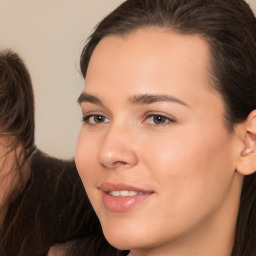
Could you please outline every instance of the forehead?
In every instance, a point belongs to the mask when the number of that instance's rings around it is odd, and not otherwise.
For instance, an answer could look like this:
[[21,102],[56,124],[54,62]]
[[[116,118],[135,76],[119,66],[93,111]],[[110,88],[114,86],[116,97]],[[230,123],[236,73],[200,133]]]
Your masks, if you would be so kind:
[[125,35],[111,35],[103,38],[96,47],[92,55],[88,68],[86,78],[87,82],[91,79],[90,75],[95,73],[102,74],[102,70],[109,70],[109,76],[119,73],[125,75],[125,71],[129,77],[131,73],[139,74],[137,73],[145,74],[150,71],[159,76],[161,72],[163,76],[172,72],[172,75],[178,75],[182,72],[188,72],[187,76],[191,75],[193,78],[206,76],[210,79],[210,52],[207,42],[201,37],[197,35],[184,35],[178,34],[169,30],[157,28],[147,28],[133,31]]
[[199,90],[198,86],[203,84],[206,89],[216,93],[211,85],[212,82],[210,72],[211,68],[209,47],[205,39],[198,35],[185,35],[176,33],[170,30],[152,27],[135,30],[125,35],[111,35],[103,38],[99,43],[95,49],[90,60],[86,76],[85,89],[86,91],[91,89],[99,91],[120,89],[124,90],[133,86],[137,93],[149,93],[149,90],[153,90],[152,92],[161,90],[161,85],[169,85],[174,90],[180,87],[182,93],[189,93],[189,90]]

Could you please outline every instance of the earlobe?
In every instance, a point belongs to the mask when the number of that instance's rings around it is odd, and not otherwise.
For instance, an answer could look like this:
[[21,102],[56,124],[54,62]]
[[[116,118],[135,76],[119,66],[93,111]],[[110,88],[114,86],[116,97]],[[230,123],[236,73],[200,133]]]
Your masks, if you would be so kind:
[[242,150],[237,164],[237,168],[236,168],[239,173],[243,175],[249,175],[255,172],[256,170],[256,109],[249,114],[249,115],[245,122],[245,134],[243,144],[244,146]]

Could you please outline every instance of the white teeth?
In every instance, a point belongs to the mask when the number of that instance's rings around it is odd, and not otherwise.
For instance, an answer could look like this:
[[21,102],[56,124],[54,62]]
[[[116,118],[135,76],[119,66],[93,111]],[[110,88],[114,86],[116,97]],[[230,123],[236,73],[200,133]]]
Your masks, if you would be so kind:
[[140,194],[134,191],[129,191],[129,196],[134,196],[138,194]]
[[129,191],[120,191],[120,196],[129,196]]
[[120,196],[120,192],[118,191],[113,191],[109,193],[111,195],[116,197]]
[[124,191],[113,191],[109,192],[110,195],[116,197],[123,197],[132,196],[136,196],[138,193],[138,195],[142,195],[145,193],[133,191],[122,190]]

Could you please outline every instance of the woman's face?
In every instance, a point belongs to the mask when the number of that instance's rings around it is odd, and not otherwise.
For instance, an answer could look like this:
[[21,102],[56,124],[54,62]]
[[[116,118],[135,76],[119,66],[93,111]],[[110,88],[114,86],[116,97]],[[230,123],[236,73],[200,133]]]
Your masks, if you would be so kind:
[[231,219],[236,196],[234,181],[238,175],[235,171],[237,156],[238,135],[234,132],[230,133],[225,126],[223,101],[220,95],[211,88],[210,71],[210,56],[207,43],[198,36],[187,36],[152,28],[145,30],[138,30],[124,36],[109,36],[100,41],[93,54],[89,64],[84,91],[79,99],[84,119],[78,140],[76,154],[76,164],[91,202],[99,218],[105,235],[109,242],[118,248],[145,250],[155,248],[163,248],[171,245],[172,241],[181,241],[202,234],[202,230],[220,227],[220,221],[227,221],[227,215]]

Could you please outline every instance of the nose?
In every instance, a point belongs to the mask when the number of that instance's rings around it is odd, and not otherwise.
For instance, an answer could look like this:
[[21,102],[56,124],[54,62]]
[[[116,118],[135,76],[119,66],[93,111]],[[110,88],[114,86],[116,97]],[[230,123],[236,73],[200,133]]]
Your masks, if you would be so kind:
[[111,125],[108,129],[104,136],[104,138],[100,148],[98,157],[100,164],[104,167],[108,169],[125,168],[131,168],[135,166],[138,162],[138,156],[135,149],[135,145],[134,135],[133,137],[131,129],[127,129],[124,125]]

